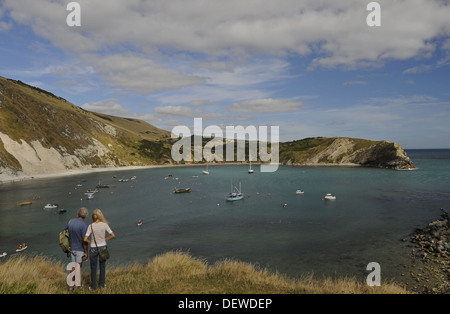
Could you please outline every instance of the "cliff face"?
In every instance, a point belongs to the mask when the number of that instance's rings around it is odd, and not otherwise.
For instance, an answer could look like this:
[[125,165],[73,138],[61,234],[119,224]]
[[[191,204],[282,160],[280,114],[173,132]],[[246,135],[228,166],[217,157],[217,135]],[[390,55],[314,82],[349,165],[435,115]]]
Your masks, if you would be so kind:
[[[0,77],[0,180],[16,176],[32,176],[42,174],[51,174],[64,172],[71,169],[81,169],[138,165],[145,165],[163,163],[170,160],[169,147],[170,133],[156,128],[141,120],[120,118],[86,111],[44,90],[29,86],[19,81],[14,81]],[[155,155],[155,147],[159,149]],[[152,148],[150,153],[148,147]]]
[[328,166],[326,165],[339,166],[361,166],[395,169],[411,169],[415,166],[399,144],[385,141],[371,141],[362,139],[348,138],[310,138],[306,139],[282,144],[280,151],[280,161],[285,165]]

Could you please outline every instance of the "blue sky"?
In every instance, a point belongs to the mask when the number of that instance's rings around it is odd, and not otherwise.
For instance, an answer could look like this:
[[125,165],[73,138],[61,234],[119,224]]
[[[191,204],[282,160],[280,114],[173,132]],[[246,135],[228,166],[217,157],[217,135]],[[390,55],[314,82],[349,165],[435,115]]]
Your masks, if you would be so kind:
[[378,1],[381,9],[381,27],[369,27],[366,22],[368,1],[356,0],[208,0],[110,0],[106,1],[80,0],[81,27],[69,27],[66,22],[68,1],[42,0],[0,0],[0,76],[17,79],[49,91],[87,110],[141,119],[169,131],[176,125],[193,125],[193,118],[203,118],[203,125],[272,125],[280,127],[280,140],[285,141],[317,136],[345,136],[399,142],[404,148],[450,148],[450,7],[447,0],[412,0]]

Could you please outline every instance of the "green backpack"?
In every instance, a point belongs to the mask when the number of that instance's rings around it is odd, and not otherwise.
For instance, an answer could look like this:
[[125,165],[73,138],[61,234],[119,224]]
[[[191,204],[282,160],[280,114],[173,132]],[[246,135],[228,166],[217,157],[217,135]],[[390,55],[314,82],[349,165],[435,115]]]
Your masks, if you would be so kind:
[[[66,253],[69,258],[70,254],[70,237],[68,228],[63,230],[59,233],[59,242],[60,246],[64,253]],[[68,224],[69,225],[71,220],[70,220]]]

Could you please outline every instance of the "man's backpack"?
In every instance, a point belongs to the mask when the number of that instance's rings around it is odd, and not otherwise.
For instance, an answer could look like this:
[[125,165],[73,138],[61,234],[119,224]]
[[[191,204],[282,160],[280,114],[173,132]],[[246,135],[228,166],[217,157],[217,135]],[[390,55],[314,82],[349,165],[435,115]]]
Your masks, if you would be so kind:
[[[69,258],[70,254],[70,239],[69,230],[68,228],[63,230],[59,233],[59,242],[60,246],[64,253],[66,253]],[[68,224],[69,226],[70,222],[70,220]]]

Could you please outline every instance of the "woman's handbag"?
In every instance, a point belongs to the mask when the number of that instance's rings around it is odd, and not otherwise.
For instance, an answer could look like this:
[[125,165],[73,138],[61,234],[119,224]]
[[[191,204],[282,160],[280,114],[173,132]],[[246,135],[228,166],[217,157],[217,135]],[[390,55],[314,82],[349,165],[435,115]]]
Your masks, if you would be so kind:
[[105,249],[100,251],[98,247],[95,238],[95,236],[92,225],[91,223],[92,236],[93,234],[94,241],[96,245],[98,251],[99,261],[101,262],[105,262],[110,257],[109,252],[106,246]]

